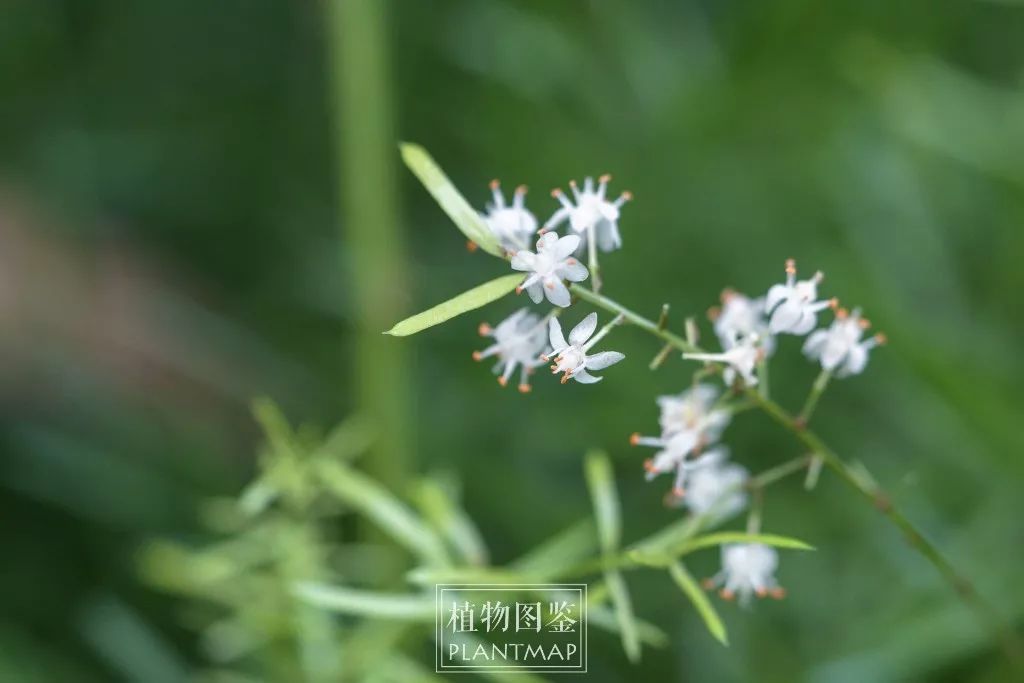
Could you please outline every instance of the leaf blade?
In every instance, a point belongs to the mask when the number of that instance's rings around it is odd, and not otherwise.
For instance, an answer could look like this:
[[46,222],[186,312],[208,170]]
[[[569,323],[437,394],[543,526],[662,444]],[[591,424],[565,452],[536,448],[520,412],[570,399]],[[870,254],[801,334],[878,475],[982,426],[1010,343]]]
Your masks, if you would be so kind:
[[420,181],[458,228],[471,241],[490,254],[501,257],[503,253],[497,240],[488,228],[479,214],[462,195],[431,156],[422,146],[412,143],[401,143],[400,148],[401,155],[405,164]]
[[523,279],[523,275],[518,273],[499,277],[479,285],[433,307],[401,321],[383,334],[394,336],[408,336],[442,323],[464,313],[481,307],[498,299],[514,290]]
[[726,628],[714,607],[694,578],[681,562],[675,561],[669,567],[669,572],[671,576],[683,592],[691,601],[712,635],[724,645],[728,645],[728,637]]
[[347,614],[375,618],[411,621],[431,621],[435,614],[435,600],[433,596],[376,592],[312,582],[299,582],[293,586],[294,595],[306,602],[317,607]]

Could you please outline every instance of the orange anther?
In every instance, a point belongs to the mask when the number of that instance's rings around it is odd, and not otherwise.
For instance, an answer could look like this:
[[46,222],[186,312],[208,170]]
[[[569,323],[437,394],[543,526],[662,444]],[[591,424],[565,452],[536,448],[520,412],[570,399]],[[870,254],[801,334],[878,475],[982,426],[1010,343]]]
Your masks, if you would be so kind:
[[498,383],[504,388],[507,384],[507,378],[503,376],[499,376],[497,379]]
[[486,322],[481,322],[478,327],[478,334],[481,336],[488,336],[493,332],[493,328]]
[[630,444],[634,446],[638,445],[641,437],[640,433],[634,433],[630,435]]
[[471,253],[476,251],[478,247],[478,245],[474,242],[470,240],[471,241],[467,241],[466,246],[467,251]]
[[524,394],[529,393],[532,389],[531,385],[523,383],[518,385],[519,392]]
[[728,601],[734,599],[735,595],[733,591],[723,588],[719,593],[721,598]]
[[499,188],[500,187],[500,183],[498,179],[493,179],[489,184],[490,189],[495,190]]

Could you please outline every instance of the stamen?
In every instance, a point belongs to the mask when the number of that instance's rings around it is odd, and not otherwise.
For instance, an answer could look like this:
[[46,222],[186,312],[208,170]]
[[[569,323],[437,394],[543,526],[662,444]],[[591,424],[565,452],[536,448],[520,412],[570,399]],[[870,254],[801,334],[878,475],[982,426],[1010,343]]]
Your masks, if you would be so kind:
[[681,498],[685,497],[685,490],[682,486],[678,486],[673,488],[672,492],[677,498]]
[[498,190],[500,187],[500,181],[497,179],[492,179],[494,180],[490,181],[489,186],[491,190]]
[[488,336],[493,333],[493,328],[489,324],[485,322],[481,322],[478,327],[478,334],[481,336]]
[[796,275],[796,267],[794,259],[790,258],[785,261],[785,271],[787,275]]
[[525,185],[518,185],[515,190],[515,194],[519,195],[523,195],[527,193],[528,189],[529,188]]
[[466,248],[468,252],[473,253],[478,249],[478,245],[474,242],[469,239],[466,243]]
[[735,595],[733,591],[723,588],[719,593],[720,597],[725,600],[730,601],[734,599]]
[[504,376],[499,376],[497,379],[498,383],[504,388],[507,384],[508,379]]
[[631,434],[629,440],[631,445],[635,446],[638,445],[641,438],[641,436],[638,432],[634,432],[636,433]]
[[523,290],[522,286],[517,286],[515,290],[515,292],[517,295],[521,294]]
[[784,588],[780,587],[777,587],[772,589],[769,593],[772,598],[778,600],[785,598],[786,592]]
[[704,578],[701,582],[701,586],[706,590],[710,590],[714,588],[717,582],[711,577],[707,577],[709,578]]
[[657,473],[657,470],[653,463],[653,459],[648,458],[644,461],[643,466],[646,472],[653,474]]
[[836,318],[840,320],[844,320],[848,317],[849,313],[847,309],[843,308],[840,308],[835,311]]
[[477,350],[472,352],[472,358],[473,360],[478,362],[482,360],[483,358],[482,352]]
[[738,295],[738,291],[728,287],[723,289],[720,295],[720,301],[724,304],[728,303],[732,299]]
[[870,320],[862,318],[858,322],[858,326],[863,330],[868,329],[871,325]]
[[562,377],[560,380],[560,383],[563,384],[567,383],[570,378],[570,373],[567,371]]
[[828,301],[828,306],[834,310],[837,310],[839,306],[839,302],[838,298],[834,297]]
[[812,279],[815,283],[820,283],[823,279],[825,274],[821,271],[817,271],[814,275]]
[[520,383],[518,387],[519,392],[524,394],[529,393],[532,389],[531,385],[523,383]]
[[721,307],[714,306],[707,309],[707,316],[710,321],[714,322],[720,317],[721,313]]
[[768,591],[765,587],[760,587],[755,590],[756,595],[760,598],[764,598],[768,595]]
[[887,335],[879,331],[874,337],[875,341],[880,345],[885,345],[888,341]]
[[599,182],[605,184],[611,181],[612,179],[612,175],[607,173],[605,173],[599,177]]

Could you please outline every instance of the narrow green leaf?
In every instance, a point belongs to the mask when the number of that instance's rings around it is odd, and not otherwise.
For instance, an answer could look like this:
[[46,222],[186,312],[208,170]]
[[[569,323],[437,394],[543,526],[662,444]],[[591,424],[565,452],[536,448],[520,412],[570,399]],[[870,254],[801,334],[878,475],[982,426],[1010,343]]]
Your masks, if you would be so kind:
[[404,504],[373,479],[336,461],[322,461],[315,464],[322,481],[342,502],[365,515],[396,541],[430,564],[445,566],[450,564],[445,548],[438,537]]
[[314,606],[347,614],[376,618],[412,621],[433,621],[435,614],[435,600],[434,595],[400,594],[369,591],[309,582],[301,582],[294,585],[293,592],[298,598]]
[[634,663],[639,662],[641,656],[640,635],[629,592],[621,573],[616,570],[605,570],[605,580],[608,586],[612,603],[615,608],[615,613],[625,652],[629,660]]
[[697,582],[681,562],[676,561],[669,565],[669,573],[697,610],[711,634],[724,645],[728,645],[728,638],[726,629],[717,612]]
[[663,546],[652,549],[638,547],[628,551],[628,557],[637,563],[649,566],[660,567],[668,566],[676,559],[700,549],[733,543],[758,543],[786,549],[805,550],[814,550],[813,546],[797,539],[771,534],[754,534],[743,532],[717,532],[682,541],[673,546]]
[[590,451],[585,458],[585,474],[594,507],[599,539],[601,544],[602,551],[606,554],[614,553],[618,547],[621,536],[621,515],[618,497],[615,488],[611,463],[606,453],[599,451]]
[[456,502],[455,486],[445,486],[443,482],[435,479],[423,479],[415,486],[414,498],[426,519],[444,538],[457,553],[461,559],[474,566],[485,566],[488,562],[488,552],[481,534],[467,513]]
[[523,278],[522,274],[511,274],[494,279],[469,290],[416,315],[401,321],[384,334],[395,336],[408,336],[444,322],[461,314],[481,307],[496,300],[514,290]]
[[499,569],[477,568],[439,568],[420,567],[407,572],[406,579],[412,584],[424,586],[432,586],[436,584],[487,584],[506,585],[539,583],[538,578],[524,573]]
[[591,555],[596,550],[596,538],[593,520],[585,519],[548,539],[508,565],[511,570],[537,577],[538,582],[558,577],[578,561]]
[[417,177],[449,217],[468,239],[490,254],[497,256],[504,256],[497,240],[487,227],[480,215],[460,193],[426,150],[417,144],[403,143],[400,147],[402,158],[406,165]]

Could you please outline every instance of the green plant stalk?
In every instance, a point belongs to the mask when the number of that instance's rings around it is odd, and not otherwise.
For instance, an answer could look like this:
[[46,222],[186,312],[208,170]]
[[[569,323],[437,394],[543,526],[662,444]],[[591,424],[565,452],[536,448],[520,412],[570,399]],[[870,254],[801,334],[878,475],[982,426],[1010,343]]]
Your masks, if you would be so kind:
[[387,4],[378,0],[326,0],[326,36],[338,182],[338,196],[346,246],[345,258],[350,279],[356,329],[354,375],[359,408],[377,429],[377,438],[366,460],[366,470],[395,489],[405,486],[413,457],[408,361],[404,345],[381,343],[380,332],[402,317],[407,263],[397,214],[396,181],[390,69],[386,19]]
[[[992,631],[999,641],[1011,663],[1018,668],[1024,666],[1024,650],[1017,635],[993,606],[981,596],[967,579],[961,576],[941,552],[892,502],[878,486],[862,477],[825,444],[823,440],[777,403],[753,389],[747,389],[746,394],[753,402],[815,454],[847,484],[867,499],[893,524],[902,532],[909,545],[936,568],[941,576],[976,615],[981,623]],[[569,289],[578,298],[613,313],[622,315],[625,320],[687,353],[703,353],[702,349],[665,330],[661,330],[656,323],[633,312],[617,302],[574,283]]]
[[809,393],[805,403],[797,419],[801,425],[807,425],[821,397],[827,388],[832,375],[831,371],[823,369],[816,378]]

